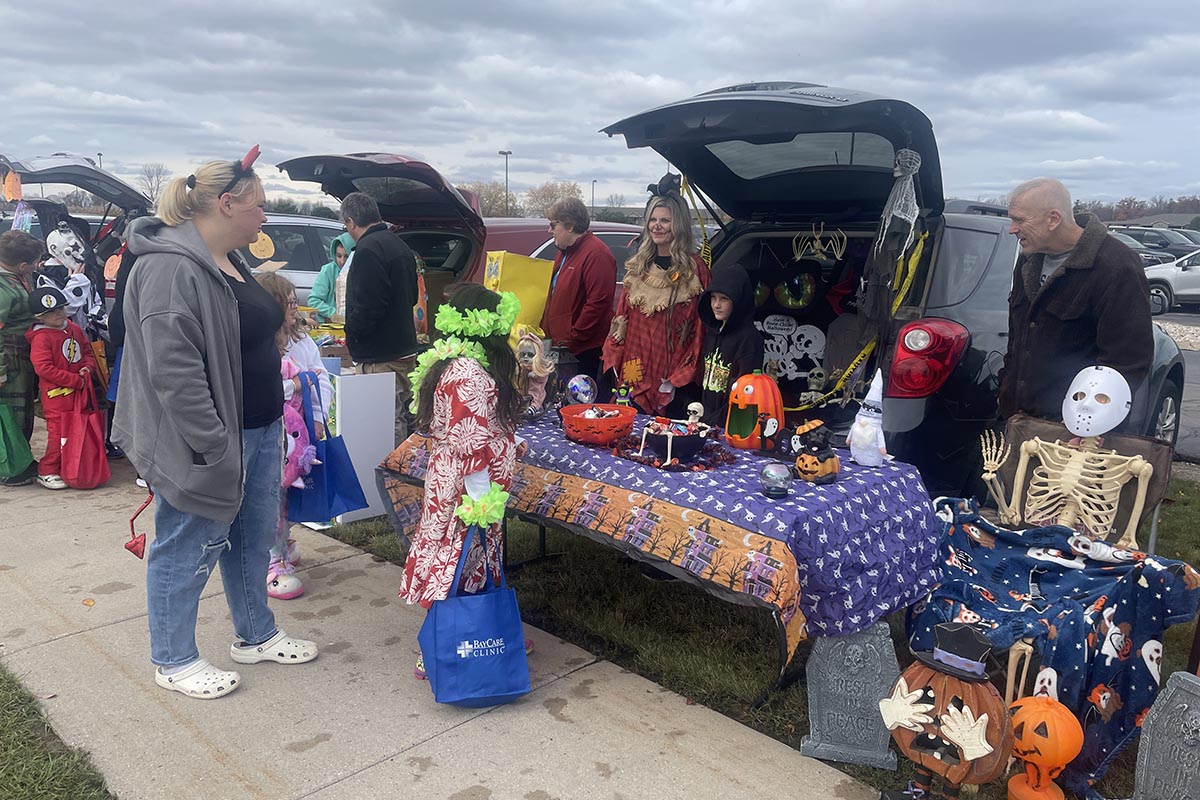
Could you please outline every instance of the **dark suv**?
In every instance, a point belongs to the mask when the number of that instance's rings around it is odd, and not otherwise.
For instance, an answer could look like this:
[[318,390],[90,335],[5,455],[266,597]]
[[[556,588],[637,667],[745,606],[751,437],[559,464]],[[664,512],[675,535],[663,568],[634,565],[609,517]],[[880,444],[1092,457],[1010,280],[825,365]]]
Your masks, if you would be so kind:
[[[1018,247],[1002,209],[967,207],[960,211],[945,210],[938,153],[930,121],[918,109],[902,101],[813,84],[779,82],[731,86],[639,114],[607,127],[605,133],[624,136],[630,148],[650,146],[682,171],[701,192],[732,217],[713,245],[713,269],[737,262],[747,267],[757,284],[758,320],[788,405],[794,405],[810,369],[844,365],[877,330],[882,336],[865,376],[879,366],[885,375],[884,415],[889,451],[919,468],[931,494],[972,495],[980,461],[978,434],[995,417],[998,375],[1007,346],[1007,304]],[[915,179],[919,227],[928,232],[915,273],[894,315],[854,307],[853,299],[872,253],[882,212],[895,182],[893,164],[898,149],[916,150],[923,160]],[[1131,423],[1135,429],[1175,440],[1184,371],[1177,345],[1156,326],[1154,363],[1150,381],[1137,394]],[[834,427],[848,425],[854,405],[818,411]],[[820,253],[803,245],[822,233]]]
[[1186,256],[1196,252],[1197,245],[1191,238],[1176,230],[1168,228],[1123,226],[1109,225],[1112,230],[1129,236],[1137,240],[1147,247],[1170,255],[1172,259]]

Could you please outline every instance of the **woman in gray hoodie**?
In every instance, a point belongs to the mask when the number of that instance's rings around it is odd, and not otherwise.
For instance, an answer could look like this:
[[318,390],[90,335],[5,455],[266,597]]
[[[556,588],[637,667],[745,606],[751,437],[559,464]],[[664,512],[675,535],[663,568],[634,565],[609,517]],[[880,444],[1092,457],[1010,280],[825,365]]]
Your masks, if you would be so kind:
[[158,686],[206,700],[230,694],[242,683],[238,673],[217,668],[199,656],[195,635],[199,598],[211,572],[218,562],[237,639],[231,647],[231,660],[245,665],[266,661],[297,665],[317,657],[315,643],[293,639],[277,627],[267,601],[266,572],[280,510],[278,490],[282,465],[282,391],[274,335],[283,321],[280,306],[257,284],[235,250],[256,240],[265,219],[263,187],[252,169],[257,146],[243,160],[213,162],[167,184],[155,216],[134,220],[128,230],[128,248],[137,258],[128,279],[124,304],[126,334],[113,435],[156,495],[155,538],[148,551],[147,588],[151,650]]

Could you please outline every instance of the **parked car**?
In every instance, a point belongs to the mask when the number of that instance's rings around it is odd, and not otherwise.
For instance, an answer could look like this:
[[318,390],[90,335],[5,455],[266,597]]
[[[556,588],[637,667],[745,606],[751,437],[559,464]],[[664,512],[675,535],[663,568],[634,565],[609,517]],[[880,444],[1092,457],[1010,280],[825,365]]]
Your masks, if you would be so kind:
[[261,259],[254,256],[247,247],[238,250],[254,271],[275,272],[288,279],[296,288],[297,299],[300,305],[305,305],[310,291],[323,265],[329,261],[329,250],[331,241],[345,231],[345,227],[338,221],[327,218],[288,214],[268,213],[262,231],[274,243],[274,254],[268,259]]
[[1166,309],[1170,309],[1177,305],[1194,306],[1200,304],[1200,247],[1187,256],[1162,264],[1146,267],[1146,275],[1152,297],[1157,295],[1162,298]]
[[1176,229],[1166,228],[1126,226],[1109,226],[1113,230],[1127,235],[1137,240],[1150,248],[1168,253],[1173,258],[1183,257],[1196,249],[1196,243]]
[[[502,250],[547,260],[554,260],[556,252],[553,239],[549,232],[549,220],[542,218],[485,218],[487,233],[485,248],[487,252]],[[633,243],[641,231],[640,226],[615,222],[591,221],[589,231],[596,235],[612,252],[616,261],[618,283],[623,279],[625,262],[633,252]],[[466,279],[473,282],[483,282],[483,268],[469,272]]]
[[1174,259],[1171,255],[1162,251],[1149,248],[1136,239],[1115,229],[1110,229],[1110,235],[1120,241],[1140,256],[1143,262],[1143,266],[1148,266],[1167,263]]
[[[979,432],[996,417],[998,376],[1007,345],[1007,303],[1017,251],[1016,239],[1007,233],[1008,219],[993,213],[945,212],[938,152],[930,121],[916,107],[899,100],[815,84],[780,82],[730,86],[638,114],[604,128],[605,134],[624,136],[628,148],[651,147],[685,174],[691,182],[732,218],[712,248],[714,270],[736,262],[747,266],[763,287],[762,298],[781,297],[796,311],[770,310],[779,320],[759,319],[774,331],[789,331],[791,351],[802,355],[800,378],[829,354],[835,339],[856,341],[862,325],[884,330],[876,362],[885,375],[884,418],[889,451],[919,468],[930,492],[937,494],[975,494],[980,461]],[[856,315],[842,303],[836,315],[830,289],[852,293],[872,248],[883,209],[894,184],[893,163],[899,148],[915,150],[923,160],[914,180],[921,228],[929,232],[915,276],[896,313],[885,320]],[[1131,418],[1133,429],[1175,439],[1184,367],[1177,345],[1156,326],[1154,363],[1150,379],[1138,392]],[[794,260],[795,239],[818,232],[835,233],[845,252],[824,250],[819,273]],[[833,419],[834,426],[848,426],[853,407]],[[775,344],[768,339],[768,362]]]
[[1187,228],[1180,228],[1175,230],[1195,243],[1200,247],[1200,230],[1195,230]]
[[[383,153],[360,153],[344,155],[313,155],[288,160],[277,166],[292,179],[318,183],[324,191],[340,201],[354,191],[363,191],[377,199],[383,220],[397,227],[397,233],[424,261],[429,318],[434,319],[446,287],[483,268],[485,257],[486,227],[478,212],[478,199],[474,194],[456,189],[430,165],[406,156]],[[313,224],[308,226],[321,229],[314,234],[318,243],[326,234],[327,226]],[[334,227],[334,235],[341,232],[342,225],[325,220]],[[319,263],[318,268],[328,259],[327,244]]]

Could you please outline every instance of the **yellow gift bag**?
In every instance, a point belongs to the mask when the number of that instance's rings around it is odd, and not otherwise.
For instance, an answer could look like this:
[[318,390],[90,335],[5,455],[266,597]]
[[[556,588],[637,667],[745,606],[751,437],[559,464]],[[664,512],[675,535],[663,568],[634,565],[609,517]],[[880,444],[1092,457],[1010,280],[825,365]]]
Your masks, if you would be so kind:
[[484,277],[484,286],[494,291],[506,291],[514,293],[520,302],[520,309],[514,327],[511,344],[515,347],[521,331],[531,331],[540,336],[545,335],[539,328],[546,301],[553,268],[553,261],[532,258],[504,251],[488,252]]

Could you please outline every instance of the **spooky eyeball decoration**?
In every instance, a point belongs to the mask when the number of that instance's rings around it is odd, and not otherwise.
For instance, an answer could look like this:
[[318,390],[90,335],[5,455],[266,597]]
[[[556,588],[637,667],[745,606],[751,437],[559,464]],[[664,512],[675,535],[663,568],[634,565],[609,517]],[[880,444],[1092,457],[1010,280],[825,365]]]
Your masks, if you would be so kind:
[[785,308],[792,310],[798,310],[806,308],[812,303],[816,290],[816,277],[811,273],[806,272],[791,276],[786,280],[775,287],[774,294],[776,301]]
[[1064,793],[1053,781],[1082,750],[1084,733],[1078,719],[1065,705],[1049,697],[1036,695],[1018,700],[1011,706],[1013,738],[1012,755],[1024,764],[1024,772],[1013,776],[1008,783],[1009,798],[1013,800],[1062,800]]
[[756,307],[762,307],[771,295],[771,288],[765,283],[760,281],[755,285],[754,301]]
[[785,464],[774,462],[769,462],[761,469],[760,476],[762,484],[762,492],[765,496],[775,499],[786,498],[790,492],[789,484],[792,478],[791,472]]
[[1107,366],[1090,366],[1080,371],[1072,382],[1063,401],[1062,412],[1064,424],[1073,435],[1084,437],[1102,436],[1113,430],[1123,422],[1131,407],[1132,394],[1128,383],[1119,372]]
[[573,376],[567,383],[567,393],[571,404],[590,404],[596,401],[598,391],[596,381],[591,377],[584,374]]
[[743,449],[760,449],[764,447],[764,435],[773,438],[784,422],[784,409],[781,395],[776,380],[758,370],[751,374],[741,376],[731,386],[728,412],[726,422],[726,440],[731,446]]
[[[918,660],[908,667],[895,682],[891,696],[880,701],[881,715],[901,753],[915,763],[918,772],[913,786],[929,795],[934,774],[942,777],[948,789],[957,790],[963,783],[982,784],[996,779],[1004,770],[1014,741],[1007,708],[994,686],[987,680],[986,665],[992,646],[980,632],[965,623],[943,623],[935,626],[936,646],[932,652],[914,652]],[[901,792],[884,792],[885,796],[902,796]]]

